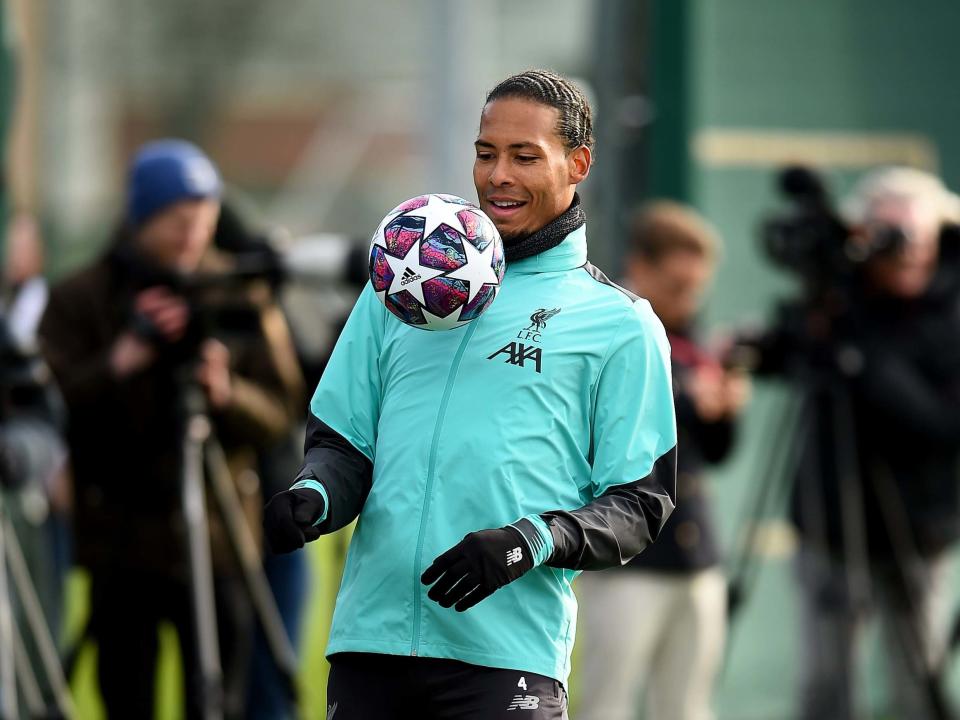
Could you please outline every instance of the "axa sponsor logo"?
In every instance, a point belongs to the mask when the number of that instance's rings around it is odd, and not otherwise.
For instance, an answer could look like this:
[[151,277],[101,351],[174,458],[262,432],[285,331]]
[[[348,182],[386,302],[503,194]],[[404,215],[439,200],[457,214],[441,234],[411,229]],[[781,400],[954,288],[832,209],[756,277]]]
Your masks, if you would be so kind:
[[541,373],[542,351],[541,347],[527,346],[522,343],[511,342],[498,350],[486,359],[491,360],[502,354],[507,356],[505,360],[506,363],[523,367],[527,361],[533,362],[537,373]]
[[541,307],[530,316],[530,324],[519,331],[517,335],[517,340],[513,340],[489,356],[487,360],[492,360],[501,355],[505,356],[504,361],[505,363],[525,368],[527,361],[533,365],[537,373],[541,373],[543,352],[539,345],[548,320],[560,312],[560,308],[546,309]]

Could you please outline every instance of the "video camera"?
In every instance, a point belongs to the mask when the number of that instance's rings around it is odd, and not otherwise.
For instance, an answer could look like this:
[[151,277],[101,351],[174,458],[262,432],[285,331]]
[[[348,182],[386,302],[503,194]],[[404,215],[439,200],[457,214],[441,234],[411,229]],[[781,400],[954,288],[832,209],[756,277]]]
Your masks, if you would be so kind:
[[294,239],[283,236],[240,235],[232,233],[225,237],[216,237],[215,242],[227,258],[227,264],[221,268],[182,274],[159,268],[147,262],[129,245],[118,245],[113,255],[140,287],[163,286],[185,299],[190,309],[190,322],[184,338],[173,346],[166,346],[147,319],[133,316],[133,329],[143,337],[157,343],[170,357],[191,358],[198,343],[212,334],[248,335],[260,331],[260,306],[287,287],[326,289],[337,286],[357,290],[368,278],[366,246],[349,236],[331,233],[310,235]]
[[[833,291],[848,289],[856,279],[858,269],[872,258],[893,255],[902,251],[909,241],[902,228],[882,224],[854,227],[847,224],[836,210],[822,177],[812,169],[802,166],[790,166],[781,171],[777,178],[778,189],[788,202],[787,210],[768,218],[762,223],[760,235],[762,245],[768,257],[777,265],[797,274],[804,281],[808,300],[814,300]],[[950,280],[956,283],[960,267],[960,227],[947,225],[942,229],[940,265],[951,275]]]
[[[855,322],[854,315],[866,297],[862,269],[872,259],[892,256],[903,251],[909,240],[902,227],[880,224],[852,226],[840,216],[821,176],[806,166],[789,166],[777,175],[777,187],[787,201],[786,209],[765,219],[760,225],[760,244],[771,262],[797,276],[802,282],[801,295],[779,303],[773,323],[765,331],[738,332],[724,362],[728,365],[762,373],[785,374],[799,372],[805,375],[813,368],[837,370],[837,363],[843,364],[844,344]],[[960,227],[947,223],[941,228],[939,261],[935,284],[938,293],[954,297],[960,295]],[[853,370],[841,368],[845,373]]]

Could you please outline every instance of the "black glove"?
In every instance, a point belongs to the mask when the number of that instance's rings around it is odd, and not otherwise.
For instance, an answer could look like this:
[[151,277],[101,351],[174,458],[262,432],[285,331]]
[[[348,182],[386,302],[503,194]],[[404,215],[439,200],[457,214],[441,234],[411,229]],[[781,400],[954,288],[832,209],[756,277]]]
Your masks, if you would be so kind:
[[459,543],[436,558],[421,576],[422,584],[434,586],[428,591],[428,597],[447,609],[453,605],[458,612],[465,611],[490,595],[501,587],[519,578],[534,567],[534,559],[531,555],[527,540],[517,528],[510,526],[500,528],[471,532]]
[[327,503],[323,494],[313,486],[320,486],[315,479],[296,483],[291,489],[278,493],[271,498],[264,508],[263,526],[267,543],[272,553],[277,554],[288,553],[300,548],[307,542],[314,540],[322,534],[316,525],[325,517]]

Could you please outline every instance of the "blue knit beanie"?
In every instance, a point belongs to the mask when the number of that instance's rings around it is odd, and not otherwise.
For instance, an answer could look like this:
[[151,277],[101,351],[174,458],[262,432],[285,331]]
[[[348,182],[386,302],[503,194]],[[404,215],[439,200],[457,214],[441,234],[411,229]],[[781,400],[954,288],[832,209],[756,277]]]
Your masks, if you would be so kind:
[[166,139],[147,143],[138,150],[129,167],[127,217],[132,225],[139,226],[156,213],[177,202],[188,199],[219,199],[222,192],[222,183],[217,170],[213,163],[198,147],[184,140]]

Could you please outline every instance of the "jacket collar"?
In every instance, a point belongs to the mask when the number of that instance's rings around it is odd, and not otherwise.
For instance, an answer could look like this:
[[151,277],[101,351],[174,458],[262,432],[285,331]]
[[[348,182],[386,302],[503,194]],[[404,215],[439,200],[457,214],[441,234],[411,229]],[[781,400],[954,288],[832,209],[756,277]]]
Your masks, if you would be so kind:
[[587,261],[586,225],[581,225],[566,236],[557,246],[536,255],[511,262],[507,267],[508,273],[528,274],[569,270],[583,266]]

